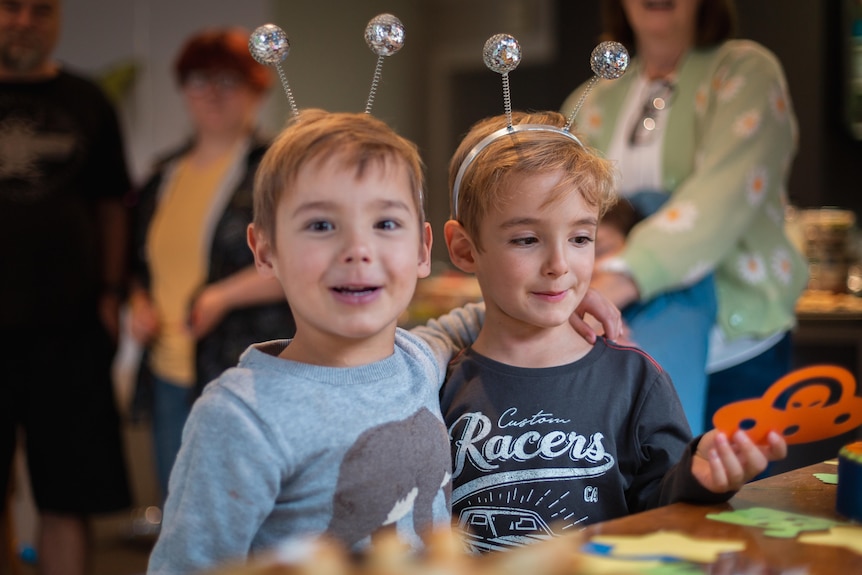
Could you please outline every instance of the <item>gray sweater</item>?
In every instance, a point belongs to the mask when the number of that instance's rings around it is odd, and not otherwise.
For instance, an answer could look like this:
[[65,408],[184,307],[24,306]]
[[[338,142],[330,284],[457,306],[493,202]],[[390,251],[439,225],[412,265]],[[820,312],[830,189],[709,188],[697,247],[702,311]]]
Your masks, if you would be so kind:
[[161,532],[149,560],[148,574],[189,574],[273,548],[288,538],[326,533],[359,551],[370,543],[372,535],[385,525],[393,525],[401,537],[416,547],[422,547],[422,534],[435,524],[450,524],[451,465],[448,437],[440,414],[438,394],[451,354],[476,338],[483,309],[471,306],[457,310],[430,328],[422,328],[423,337],[398,329],[394,354],[381,361],[354,368],[321,367],[284,360],[276,357],[289,343],[288,339],[253,345],[241,356],[239,364],[208,385],[195,404],[184,429],[182,446],[172,472]]

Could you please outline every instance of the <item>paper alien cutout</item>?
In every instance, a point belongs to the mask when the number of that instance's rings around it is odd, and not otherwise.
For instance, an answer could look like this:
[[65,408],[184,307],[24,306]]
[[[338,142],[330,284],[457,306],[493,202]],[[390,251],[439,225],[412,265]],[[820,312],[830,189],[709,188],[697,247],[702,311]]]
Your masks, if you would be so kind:
[[739,525],[762,528],[766,536],[781,538],[793,538],[805,531],[820,531],[828,529],[841,523],[835,520],[788,512],[769,508],[756,507],[746,509],[706,514],[708,519]]
[[838,481],[838,474],[826,473],[814,473],[813,475],[818,479],[825,484],[837,485]]
[[756,443],[765,443],[768,432],[772,430],[782,434],[788,444],[808,443],[839,435],[862,425],[862,397],[856,397],[856,381],[852,373],[836,365],[816,365],[794,371],[781,378],[769,387],[762,397],[735,402],[724,406],[714,414],[713,423],[716,428],[730,435],[740,428]]

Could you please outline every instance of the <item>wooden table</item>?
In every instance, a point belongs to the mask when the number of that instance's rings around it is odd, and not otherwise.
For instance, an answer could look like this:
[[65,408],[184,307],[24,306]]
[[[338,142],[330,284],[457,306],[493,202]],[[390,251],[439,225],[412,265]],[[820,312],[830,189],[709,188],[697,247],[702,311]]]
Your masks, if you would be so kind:
[[[735,571],[724,571],[716,568],[715,573],[736,572],[776,575],[784,573],[819,575],[839,575],[862,574],[862,555],[841,547],[800,543],[794,538],[785,539],[765,536],[761,528],[736,525],[705,518],[707,514],[756,507],[766,507],[784,511],[844,521],[835,511],[836,485],[826,484],[814,477],[812,473],[837,473],[837,465],[819,463],[750,483],[726,504],[706,506],[679,503],[590,526],[582,532],[586,540],[595,535],[645,534],[654,532],[659,529],[679,531],[696,538],[730,539],[746,541],[746,551],[719,560],[723,562],[731,561],[740,567]],[[746,571],[742,566],[762,565],[765,569]]]

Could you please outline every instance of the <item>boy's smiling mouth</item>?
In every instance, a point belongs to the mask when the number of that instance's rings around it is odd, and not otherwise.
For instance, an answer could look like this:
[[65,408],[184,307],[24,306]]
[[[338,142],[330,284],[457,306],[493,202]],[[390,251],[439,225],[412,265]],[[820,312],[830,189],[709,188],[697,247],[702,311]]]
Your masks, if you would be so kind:
[[378,286],[337,286],[330,289],[341,295],[353,297],[359,297],[371,295],[381,288]]
[[549,301],[559,301],[565,298],[569,290],[564,290],[562,291],[552,291],[532,292],[537,296],[541,298],[545,299]]

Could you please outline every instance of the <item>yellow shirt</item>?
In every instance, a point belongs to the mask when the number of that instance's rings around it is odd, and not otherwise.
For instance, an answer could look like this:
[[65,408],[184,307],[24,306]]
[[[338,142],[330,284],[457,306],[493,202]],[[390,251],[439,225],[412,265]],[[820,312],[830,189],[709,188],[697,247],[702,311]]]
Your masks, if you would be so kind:
[[151,296],[160,315],[160,331],[151,348],[150,367],[156,375],[181,385],[191,386],[195,379],[195,340],[188,331],[187,322],[192,298],[205,282],[208,269],[208,246],[203,244],[203,237],[212,202],[229,165],[232,154],[225,154],[221,159],[206,166],[195,166],[186,159],[181,160],[170,184],[154,215],[148,235],[146,248],[151,270]]

